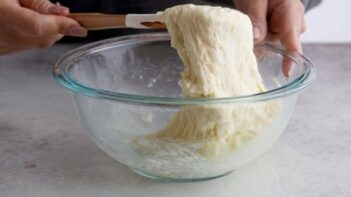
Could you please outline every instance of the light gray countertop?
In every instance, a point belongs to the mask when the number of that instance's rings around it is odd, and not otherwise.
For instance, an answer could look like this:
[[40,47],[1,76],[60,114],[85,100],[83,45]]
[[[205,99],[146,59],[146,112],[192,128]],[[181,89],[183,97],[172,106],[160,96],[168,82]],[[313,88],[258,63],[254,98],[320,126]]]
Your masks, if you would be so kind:
[[48,50],[38,50],[0,57],[0,197],[26,196],[45,197],[82,196],[86,197],[95,196],[143,196],[147,197],[164,196],[172,197],[189,196],[195,197],[226,196],[265,197],[310,196],[317,197],[351,196],[351,44],[346,45],[305,45],[305,53],[318,67],[318,80],[301,94],[293,116],[284,133],[275,145],[266,154],[233,173],[224,177],[210,181],[194,183],[164,183],[152,181],[137,175],[109,157],[97,148],[83,131],[73,108],[69,92],[55,83],[51,76],[51,71],[54,63],[64,52],[76,46],[60,45]]

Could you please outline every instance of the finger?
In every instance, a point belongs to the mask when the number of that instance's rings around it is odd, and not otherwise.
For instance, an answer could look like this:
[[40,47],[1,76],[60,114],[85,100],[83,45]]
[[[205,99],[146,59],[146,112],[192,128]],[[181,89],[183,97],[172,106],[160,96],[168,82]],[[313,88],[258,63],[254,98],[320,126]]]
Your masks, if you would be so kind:
[[[299,35],[305,30],[304,23],[304,8],[299,0],[292,0],[288,1],[281,1],[273,6],[269,8],[272,13],[269,19],[269,26],[270,32],[272,32],[278,36],[282,45],[284,45],[287,50],[291,52],[295,52],[302,53],[302,49],[301,44],[299,40]],[[291,68],[294,62],[288,58],[283,58],[283,72],[286,77],[289,77]]]
[[[300,35],[298,32],[294,31],[295,32],[291,32],[281,37],[281,39],[280,39],[282,43],[286,48],[287,50],[291,52],[295,52],[302,53],[302,47],[299,39],[299,35]],[[286,57],[283,60],[283,74],[287,77],[291,76],[290,75],[290,71],[293,64],[293,62],[290,58]]]
[[252,22],[253,26],[253,33],[255,44],[262,42],[266,36],[267,30],[267,21],[266,23],[267,7],[268,1],[266,0],[236,0],[235,3],[238,9],[242,11],[249,16]]
[[69,8],[56,4],[56,5],[52,3],[48,0],[20,0],[20,3],[22,6],[38,12],[42,14],[49,14],[68,15],[69,13]]
[[84,28],[80,26],[80,24],[76,21],[70,18],[62,16],[47,15],[43,17],[42,16],[41,24],[42,30],[40,31],[45,32],[47,33],[45,34],[53,34],[57,33],[62,34],[69,36],[82,37],[86,37],[88,33],[87,29]]
[[59,5],[55,5],[51,7],[50,6],[49,11],[52,14],[54,14],[66,16],[70,14],[70,12],[69,8]]
[[50,15],[44,15],[33,11],[26,8],[19,7],[15,7],[8,11],[10,13],[8,14],[12,19],[12,27],[19,31],[24,33],[30,36],[38,37],[42,36],[46,36],[56,34],[62,34],[70,36],[85,37],[87,34],[87,30],[79,25],[80,24],[76,21],[67,17],[62,16]]
[[281,34],[287,34],[292,31],[297,30],[302,33],[304,22],[304,8],[300,1],[294,0],[290,0],[288,1],[283,1],[279,4],[276,5],[271,12],[272,13],[270,17],[269,18],[269,31],[274,33]]

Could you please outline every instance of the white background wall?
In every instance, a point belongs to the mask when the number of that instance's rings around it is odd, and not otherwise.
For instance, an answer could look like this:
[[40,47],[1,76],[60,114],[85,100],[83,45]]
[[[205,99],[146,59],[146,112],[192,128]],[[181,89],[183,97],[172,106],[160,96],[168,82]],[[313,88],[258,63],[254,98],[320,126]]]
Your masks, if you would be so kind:
[[307,26],[307,31],[302,37],[302,42],[339,42],[337,43],[347,42],[351,43],[351,0],[323,0],[323,2],[317,7],[310,11],[306,14]]

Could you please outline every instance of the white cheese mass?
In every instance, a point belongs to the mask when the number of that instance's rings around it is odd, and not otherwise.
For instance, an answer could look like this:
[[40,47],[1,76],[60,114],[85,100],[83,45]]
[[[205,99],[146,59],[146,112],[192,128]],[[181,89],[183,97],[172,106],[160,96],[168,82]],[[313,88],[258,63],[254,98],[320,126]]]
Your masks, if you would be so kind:
[[[253,43],[252,26],[249,17],[238,11],[228,8],[205,6],[197,6],[188,4],[173,7],[158,13],[160,20],[165,23],[171,38],[171,44],[177,51],[185,66],[181,76],[181,88],[183,96],[190,98],[210,98],[233,97],[258,93],[266,91],[258,71],[257,64],[253,49]],[[280,109],[280,102],[261,102],[259,103],[235,103],[200,106],[183,107],[175,114],[166,127],[154,134],[142,137],[145,140],[153,141],[161,146],[168,144],[180,144],[184,146],[192,144],[195,146],[187,146],[193,151],[207,157],[215,157],[235,150],[268,127]],[[161,149],[153,147],[154,151]]]

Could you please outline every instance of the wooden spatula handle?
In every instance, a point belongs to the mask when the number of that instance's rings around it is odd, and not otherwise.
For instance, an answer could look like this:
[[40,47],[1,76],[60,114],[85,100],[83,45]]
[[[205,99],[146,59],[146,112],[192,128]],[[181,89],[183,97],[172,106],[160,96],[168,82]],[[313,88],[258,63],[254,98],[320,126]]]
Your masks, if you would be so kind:
[[73,19],[74,19],[80,23],[81,25],[89,30],[98,30],[116,28],[124,28],[125,26],[125,15],[101,14],[103,13],[73,13],[68,16]]

